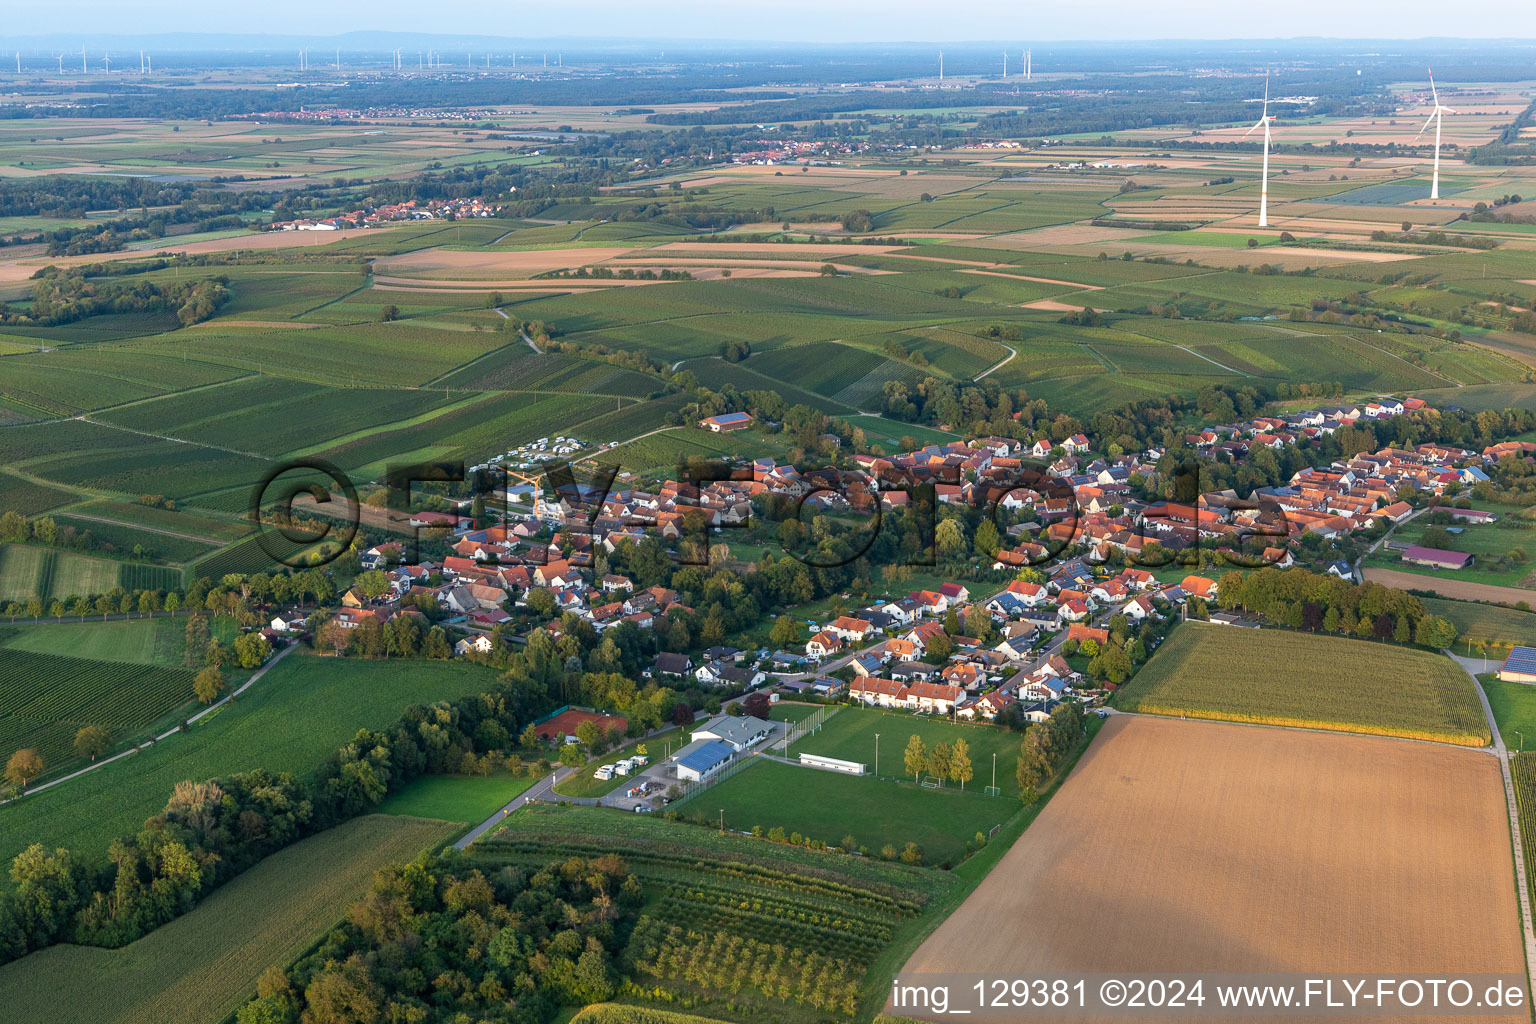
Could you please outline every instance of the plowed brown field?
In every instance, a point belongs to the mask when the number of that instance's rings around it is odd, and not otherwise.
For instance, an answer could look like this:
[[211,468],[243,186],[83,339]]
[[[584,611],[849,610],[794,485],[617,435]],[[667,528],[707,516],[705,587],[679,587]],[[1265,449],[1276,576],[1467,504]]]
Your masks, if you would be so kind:
[[1524,971],[1507,815],[1498,763],[1489,753],[1412,742],[1213,723],[1118,716],[1111,718],[1057,795],[969,898],[913,955],[904,972],[994,973],[1007,978],[1051,977],[1052,972],[1423,972],[1419,976]]

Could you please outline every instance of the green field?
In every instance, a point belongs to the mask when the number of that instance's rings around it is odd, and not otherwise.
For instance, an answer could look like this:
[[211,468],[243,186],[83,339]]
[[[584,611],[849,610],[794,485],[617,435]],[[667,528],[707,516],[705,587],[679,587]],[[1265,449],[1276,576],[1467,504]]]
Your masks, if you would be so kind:
[[[1536,751],[1536,685],[1502,681],[1491,671],[1478,676],[1492,709],[1501,736],[1512,753],[1527,745]],[[1497,663],[1490,662],[1490,668],[1497,670]]]
[[1179,626],[1115,698],[1116,706],[1126,711],[1395,736],[1475,746],[1489,743],[1488,729],[1473,684],[1459,665],[1442,656],[1389,644],[1276,630],[1260,630],[1190,622]]
[[535,779],[509,776],[501,771],[488,776],[422,776],[388,797],[376,809],[377,813],[432,818],[470,825],[479,824],[534,783]]
[[163,615],[99,622],[39,624],[36,628],[17,628],[0,637],[0,647],[16,650],[117,662],[182,667],[187,617]]
[[[903,753],[911,735],[919,735],[928,749],[941,742],[953,745],[958,738],[966,740],[976,777],[965,788],[980,791],[991,783],[993,758],[996,754],[997,785],[1009,796],[1017,796],[1016,768],[1022,735],[988,724],[951,723],[945,719],[894,711],[851,707],[835,711],[818,731],[799,740],[788,751],[791,759],[805,752],[865,763],[874,771],[875,733],[880,733],[880,774],[884,777],[900,777],[904,774]],[[959,784],[945,783],[956,788]]]
[[373,662],[322,657],[297,651],[286,657],[238,700],[194,726],[189,733],[176,735],[145,751],[0,810],[0,860],[8,860],[32,841],[101,853],[114,836],[137,830],[145,819],[160,810],[177,782],[257,768],[306,773],[363,727],[378,728],[393,722],[411,704],[458,697],[491,685],[496,673],[472,664],[424,661]]
[[986,797],[974,786],[963,793],[954,785],[943,790],[927,789],[909,781],[880,781],[760,759],[724,782],[714,785],[678,808],[681,812],[715,817],[723,809],[726,828],[749,831],[760,826],[765,831],[778,827],[835,845],[851,833],[859,845],[876,854],[888,843],[900,850],[910,841],[922,848],[926,864],[957,860],[976,831],[984,833],[1011,817],[1020,806],[1014,797]]
[[1457,654],[1471,654],[1467,644],[1505,647],[1536,642],[1536,613],[1498,606],[1435,598],[1420,598],[1427,612],[1447,618],[1455,624],[1460,635],[1457,644]]
[[389,863],[411,859],[450,835],[454,827],[441,821],[369,814],[281,850],[219,888],[198,907],[123,948],[114,950],[66,945],[54,946],[0,967],[0,989],[8,993],[6,1019],[13,1024],[51,1024],[64,1020],[117,1024],[206,1024],[223,1019],[254,994],[257,978],[266,968],[286,965],[320,937],[365,893],[375,870]]

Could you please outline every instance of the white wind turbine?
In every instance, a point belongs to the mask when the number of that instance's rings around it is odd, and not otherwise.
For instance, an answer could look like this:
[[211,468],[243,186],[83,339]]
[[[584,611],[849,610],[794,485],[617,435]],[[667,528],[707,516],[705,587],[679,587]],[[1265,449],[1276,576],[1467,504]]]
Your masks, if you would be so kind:
[[1433,82],[1432,69],[1429,74],[1434,104],[1434,108],[1415,139],[1423,135],[1432,121],[1435,126],[1435,143],[1431,197],[1434,201],[1440,199],[1439,188],[1439,177],[1442,113],[1457,113],[1457,111],[1442,105],[1438,99],[1438,94]]
[[1269,85],[1269,77],[1267,73],[1263,109],[1260,120],[1245,133],[1244,139],[1262,126],[1264,133],[1264,144],[1261,183],[1261,199],[1258,226],[1267,228],[1267,184],[1270,144],[1271,140],[1270,123],[1272,119],[1267,112]]

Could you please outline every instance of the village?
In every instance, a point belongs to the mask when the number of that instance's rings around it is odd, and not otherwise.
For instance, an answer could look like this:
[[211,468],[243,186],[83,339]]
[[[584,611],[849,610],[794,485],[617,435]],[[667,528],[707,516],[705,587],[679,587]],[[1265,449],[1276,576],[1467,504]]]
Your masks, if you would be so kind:
[[[1412,506],[1405,496],[1442,497],[1487,477],[1482,468],[1504,456],[1530,457],[1536,444],[1509,441],[1478,452],[1433,445],[1377,451],[1298,471],[1285,486],[1261,488],[1244,501],[1231,492],[1204,492],[1193,504],[1139,498],[1133,481],[1153,472],[1164,451],[1098,456],[1082,433],[1052,442],[989,437],[923,447],[890,456],[854,455],[850,469],[805,472],[763,457],[701,484],[673,479],[601,493],[591,487],[508,481],[503,523],[482,527],[461,511],[412,513],[409,525],[444,536],[451,555],[400,565],[403,546],[392,541],[363,551],[360,568],[380,574],[388,585],[371,595],[354,585],[328,623],[333,638],[371,622],[382,627],[402,615],[427,621],[419,609],[426,600],[456,634],[452,651],[459,657],[487,658],[533,621],[556,640],[575,620],[600,635],[625,623],[659,637],[675,616],[694,614],[674,590],[603,569],[620,549],[653,535],[677,544],[701,527],[711,536],[750,525],[764,495],[801,499],[818,510],[852,516],[911,503],[915,486],[931,485],[937,505],[996,506],[1003,543],[975,568],[994,583],[950,579],[820,618],[804,617],[805,641],[744,649],[721,643],[658,652],[643,676],[661,685],[692,688],[736,698],[763,689],[784,700],[847,703],[962,721],[1044,723],[1064,700],[1095,707],[1134,669],[1118,655],[1133,630],[1147,656],[1174,622],[1187,616],[1237,628],[1259,625],[1250,617],[1220,608],[1218,578],[1224,556],[1243,568],[1292,566],[1309,533],[1327,544],[1362,530],[1374,535],[1436,505]],[[1389,399],[1358,406],[1319,408],[1237,422],[1187,436],[1193,453],[1241,460],[1257,449],[1316,439],[1359,421],[1414,413],[1423,403]],[[581,450],[581,442],[561,436],[540,439],[481,463],[531,469]],[[713,747],[688,767],[671,758],[649,768],[652,777],[706,779],[733,760]],[[1315,570],[1355,583],[1358,567],[1315,544]],[[273,640],[314,629],[316,622],[296,612],[273,618],[267,631]],[[698,426],[723,433],[751,426],[749,413],[708,416]],[[604,766],[611,779],[645,766],[631,759]],[[1487,521],[1478,510],[1452,508],[1459,522]],[[1434,558],[1421,547],[1406,546],[1403,560]],[[637,795],[659,797],[661,787],[639,787]]]
[[303,218],[274,222],[267,226],[268,231],[331,231],[373,227],[405,221],[448,220],[494,217],[502,207],[477,198],[440,200],[436,199],[420,201],[414,200],[363,208],[323,218]]

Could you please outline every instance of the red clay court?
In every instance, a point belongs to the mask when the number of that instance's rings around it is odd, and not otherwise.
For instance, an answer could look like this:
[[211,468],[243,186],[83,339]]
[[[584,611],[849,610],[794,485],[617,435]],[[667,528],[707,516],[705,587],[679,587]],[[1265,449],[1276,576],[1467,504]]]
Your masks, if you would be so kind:
[[578,727],[583,722],[590,721],[595,722],[599,729],[605,731],[610,727],[610,723],[616,723],[621,728],[627,728],[627,718],[604,715],[593,712],[572,709],[563,712],[553,718],[537,725],[537,734],[541,739],[562,738],[569,735],[575,735]]

